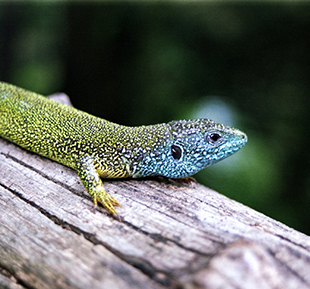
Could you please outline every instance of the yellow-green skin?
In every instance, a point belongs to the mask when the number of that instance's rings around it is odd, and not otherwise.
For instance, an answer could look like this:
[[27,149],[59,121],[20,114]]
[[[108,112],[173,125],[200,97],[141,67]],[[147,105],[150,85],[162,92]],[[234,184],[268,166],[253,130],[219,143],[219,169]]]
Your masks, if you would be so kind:
[[[116,213],[114,207],[120,204],[105,192],[100,176],[104,178],[123,178],[132,176],[132,171],[122,154],[123,150],[131,149],[132,143],[148,144],[150,148],[166,132],[166,128],[162,125],[151,126],[147,127],[143,126],[132,128],[118,125],[54,101],[42,96],[19,88],[15,86],[0,82],[0,114],[0,126],[1,136],[17,144],[26,149],[44,156],[56,161],[77,171],[84,185],[93,198],[95,203],[100,202],[112,213]],[[104,155],[104,163],[99,157],[100,147]],[[155,129],[157,134],[148,133]],[[144,142],[140,142],[142,137],[146,138]]]
[[[121,205],[106,192],[100,178],[115,178],[142,177],[150,175],[161,175],[177,178],[186,177],[211,164],[230,155],[243,146],[247,140],[246,135],[239,131],[205,119],[190,121],[178,121],[148,126],[130,127],[122,126],[91,115],[66,105],[59,103],[37,94],[0,81],[0,136],[13,142],[26,149],[51,159],[76,170],[83,184],[94,200],[95,206],[99,201],[111,214],[117,214],[114,206]],[[181,152],[175,151],[175,147],[181,147]]]

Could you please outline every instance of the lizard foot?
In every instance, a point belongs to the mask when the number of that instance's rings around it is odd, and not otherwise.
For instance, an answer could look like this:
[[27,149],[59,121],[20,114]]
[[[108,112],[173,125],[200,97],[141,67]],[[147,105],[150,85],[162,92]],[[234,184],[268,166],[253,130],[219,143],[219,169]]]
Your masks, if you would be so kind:
[[187,184],[195,186],[198,184],[196,180],[192,177],[186,177],[177,179],[175,178],[171,178],[159,176],[161,178],[163,178],[169,180],[171,182],[182,184],[183,182],[183,184]]
[[114,206],[121,207],[121,204],[108,194],[103,187],[102,188],[93,194],[92,193],[92,197],[94,202],[95,207],[99,203],[110,213],[115,216],[116,215],[118,215],[118,213],[114,207]]
[[178,183],[179,182],[189,184],[195,184],[196,186],[197,182],[193,177],[183,177],[185,178],[175,179]]

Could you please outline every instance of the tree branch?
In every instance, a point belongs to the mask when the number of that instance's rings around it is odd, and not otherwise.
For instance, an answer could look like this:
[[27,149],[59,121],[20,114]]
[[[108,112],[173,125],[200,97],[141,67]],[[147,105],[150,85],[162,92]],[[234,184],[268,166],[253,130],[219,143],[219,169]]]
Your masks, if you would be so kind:
[[157,288],[281,288],[310,288],[310,241],[309,237],[290,228],[222,195],[199,184],[184,184],[164,179],[116,180],[104,180],[106,190],[124,206],[118,209],[122,220],[111,217],[102,207],[94,208],[92,201],[74,171],[57,163],[26,151],[0,138],[0,287],[17,288]]

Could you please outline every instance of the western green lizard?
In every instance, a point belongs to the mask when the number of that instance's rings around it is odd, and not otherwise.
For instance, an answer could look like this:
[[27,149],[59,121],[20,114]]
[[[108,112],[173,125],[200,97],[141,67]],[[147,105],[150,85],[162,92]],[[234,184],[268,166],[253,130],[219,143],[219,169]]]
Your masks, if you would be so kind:
[[69,106],[59,103],[37,94],[0,81],[0,136],[28,150],[41,155],[76,170],[83,184],[93,199],[95,204],[100,203],[112,214],[118,214],[114,207],[121,205],[105,191],[101,178],[118,178],[156,176],[164,176],[170,178],[184,178],[192,175],[204,168],[229,156],[244,146],[247,141],[247,136],[239,130],[225,126],[208,119],[182,120],[153,125],[132,127],[119,125],[91,115]]

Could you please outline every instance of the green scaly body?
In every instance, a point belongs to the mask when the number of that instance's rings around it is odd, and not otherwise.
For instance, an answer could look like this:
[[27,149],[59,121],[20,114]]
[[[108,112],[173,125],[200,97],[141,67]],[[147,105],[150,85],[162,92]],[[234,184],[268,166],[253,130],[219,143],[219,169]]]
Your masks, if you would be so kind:
[[[64,105],[37,94],[22,89],[12,85],[0,82],[0,136],[26,149],[51,159],[76,170],[83,184],[94,200],[95,206],[99,201],[111,214],[118,214],[113,206],[119,206],[118,202],[105,191],[100,177],[105,178],[116,178],[139,177],[154,175],[162,175],[174,178],[186,177],[211,164],[231,154],[242,147],[247,140],[245,134],[235,129],[227,127],[209,120],[179,121],[147,126],[132,127],[122,126],[91,115],[69,106]],[[219,147],[224,143],[227,149],[222,150],[222,156]],[[209,152],[204,147],[204,153],[201,147],[205,146],[204,141],[209,146]],[[210,143],[216,152],[210,153]],[[198,138],[200,134],[204,135],[204,139]],[[217,142],[219,136],[222,142]],[[228,135],[232,138],[225,140]],[[199,161],[200,156],[204,156]]]

